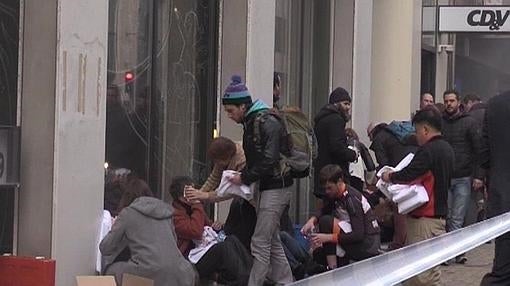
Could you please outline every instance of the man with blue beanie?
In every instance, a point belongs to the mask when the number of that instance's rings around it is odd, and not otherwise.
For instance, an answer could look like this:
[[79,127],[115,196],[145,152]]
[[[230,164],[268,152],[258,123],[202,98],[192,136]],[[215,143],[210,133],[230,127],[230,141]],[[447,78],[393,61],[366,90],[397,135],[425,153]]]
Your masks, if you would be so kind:
[[222,98],[222,103],[226,113],[229,118],[239,124],[243,124],[243,147],[246,158],[246,167],[242,170],[240,175],[231,178],[232,183],[249,185],[256,182],[259,186],[259,192],[257,204],[257,221],[251,244],[251,250],[254,260],[248,285],[253,286],[263,285],[266,278],[272,282],[280,284],[285,284],[293,281],[292,273],[284,252],[279,235],[280,219],[285,208],[290,202],[290,192],[289,187],[294,183],[291,174],[282,172],[280,165],[280,153],[286,154],[290,152],[286,136],[285,128],[278,118],[271,113],[269,106],[260,100],[253,101],[247,88],[239,76],[233,76],[232,81],[226,89]]

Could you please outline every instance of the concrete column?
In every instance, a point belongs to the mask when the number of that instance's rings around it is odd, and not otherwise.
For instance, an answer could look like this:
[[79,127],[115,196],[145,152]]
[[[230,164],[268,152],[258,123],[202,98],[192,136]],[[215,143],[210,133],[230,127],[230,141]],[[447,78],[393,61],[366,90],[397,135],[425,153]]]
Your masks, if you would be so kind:
[[57,260],[57,285],[75,285],[75,275],[91,274],[95,272],[96,250],[103,205],[104,173],[106,81],[108,18],[108,2],[99,0],[82,1],[74,0],[62,0],[46,1],[44,6],[37,0],[25,0],[22,95],[21,184],[19,207],[19,230],[18,255],[42,255]]
[[340,86],[346,89],[353,97],[355,96],[352,92],[353,66],[353,50],[354,28],[354,0],[332,0],[331,31],[330,44],[332,48],[330,49],[331,57],[331,63],[330,76],[331,80],[330,85],[330,91]]
[[218,91],[219,104],[218,105],[218,114],[220,125],[220,135],[236,140],[242,140],[242,130],[241,126],[233,122],[227,117],[223,111],[223,107],[221,104],[221,98],[225,89],[230,82],[231,76],[236,74],[242,76],[245,81],[246,79],[247,38],[247,22],[248,4],[247,0],[240,1],[238,0],[222,0],[220,8],[221,12],[220,25],[219,69],[218,74],[219,78]]
[[[220,100],[218,114],[220,125],[220,135],[236,140],[242,140],[242,127],[228,119],[223,110],[220,99],[233,74],[241,75],[246,82],[254,100],[260,99],[272,106],[272,88],[274,64],[274,41],[275,19],[275,2],[271,0],[223,0],[220,8],[221,12],[220,23],[220,43],[218,96]],[[220,203],[216,215],[218,219],[224,220],[228,212],[229,203]]]
[[272,106],[274,61],[275,39],[275,23],[276,19],[275,12],[276,6],[274,0],[248,0],[248,12],[247,46],[246,71],[247,84],[254,98],[260,99]]
[[375,122],[387,122],[393,120],[409,120],[412,112],[418,108],[418,102],[420,87],[421,59],[420,55],[421,47],[421,23],[422,1],[394,0],[378,0],[373,2],[372,58],[371,119]]
[[372,45],[372,26],[373,4],[373,0],[358,0],[355,2],[354,23],[353,82],[352,91],[353,95],[352,116],[352,127],[358,134],[362,142],[368,144],[369,140],[365,131],[371,120],[371,93],[372,81],[371,77]]
[[[453,86],[453,82],[452,75],[449,69],[450,64],[450,60],[453,56],[452,52],[445,50],[436,51],[436,67],[435,102],[443,102],[443,95],[444,91],[445,91]],[[451,34],[445,33],[440,33],[437,38],[437,45],[449,45],[453,43],[450,40]],[[451,1],[449,0],[439,0],[437,5],[449,5]],[[440,15],[435,15],[438,17]]]
[[[274,40],[275,18],[275,2],[270,0],[223,0],[221,6],[220,31],[219,84],[218,97],[222,96],[223,92],[230,82],[231,76],[237,74],[243,77],[254,99],[261,99],[271,106],[272,102],[272,87],[274,63]],[[241,128],[226,117],[220,103],[219,107],[220,121],[220,135],[239,140],[243,134]]]

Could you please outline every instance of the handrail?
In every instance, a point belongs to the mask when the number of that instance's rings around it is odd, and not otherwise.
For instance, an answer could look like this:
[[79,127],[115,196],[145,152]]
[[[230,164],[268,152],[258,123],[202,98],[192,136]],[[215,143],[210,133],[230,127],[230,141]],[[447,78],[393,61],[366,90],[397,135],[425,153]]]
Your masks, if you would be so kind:
[[334,285],[367,285],[371,286],[390,285],[395,285],[474,248],[503,234],[510,231],[510,212],[504,214],[444,235],[427,240],[359,262],[351,264],[341,268],[304,279],[291,284],[296,286],[315,285],[325,286]]

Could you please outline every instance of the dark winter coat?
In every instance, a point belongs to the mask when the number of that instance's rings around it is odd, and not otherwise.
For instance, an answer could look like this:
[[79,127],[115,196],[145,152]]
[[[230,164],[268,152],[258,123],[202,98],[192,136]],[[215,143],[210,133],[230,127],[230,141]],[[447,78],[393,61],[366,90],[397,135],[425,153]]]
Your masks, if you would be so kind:
[[345,128],[347,120],[343,114],[333,105],[327,105],[321,109],[314,119],[314,131],[317,139],[318,149],[318,156],[314,164],[314,168],[315,172],[314,176],[315,180],[315,185],[314,194],[319,197],[323,196],[323,191],[319,184],[319,174],[321,169],[328,164],[334,164],[339,165],[348,177],[349,171],[349,162],[354,162],[357,158],[356,152],[348,148],[347,139]]
[[445,139],[452,147],[455,153],[455,163],[454,167],[453,178],[457,178],[474,176],[477,178],[481,178],[477,166],[478,166],[477,161],[480,150],[481,138],[476,120],[467,113],[461,113],[451,116],[445,113],[443,116],[443,126],[442,133]]
[[419,148],[409,165],[400,171],[391,174],[390,179],[392,183],[405,184],[413,185],[414,184],[422,184],[426,190],[429,198],[429,202],[413,211],[411,215],[417,217],[429,217],[433,218],[442,217],[446,217],[448,209],[447,203],[448,197],[448,191],[451,185],[452,176],[454,161],[454,152],[449,143],[444,140],[441,136],[437,136],[428,141],[427,143]]
[[509,130],[510,122],[510,92],[505,93],[494,97],[488,101],[483,128],[482,151],[480,157],[480,161],[484,167],[489,169],[490,182],[488,188],[488,216],[495,216],[510,211],[510,193],[508,189],[510,185],[510,154],[509,150],[510,142],[510,134]]
[[481,131],[483,126],[483,122],[485,117],[485,113],[487,105],[484,103],[477,103],[471,107],[471,109],[469,112],[470,115],[474,118],[478,125],[480,133],[481,135]]
[[[362,193],[350,186],[347,186],[347,191],[338,198],[333,200],[329,198],[325,200],[325,204],[320,213],[319,217],[326,215],[331,215],[341,221],[348,221],[351,225],[352,231],[347,233],[342,230],[338,238],[338,243],[348,252],[352,251],[358,253],[369,249],[362,249],[367,247],[368,245],[372,244],[373,236],[379,235],[380,229],[375,214],[367,200],[362,194]],[[372,253],[369,257],[377,253]]]
[[403,159],[410,153],[415,153],[418,147],[410,142],[407,144],[403,143],[394,135],[383,126],[385,125],[379,125],[374,128],[372,135],[373,140],[370,148],[375,154],[378,165],[378,168],[382,168],[384,166],[390,166],[395,167]]
[[[292,176],[288,173],[282,174],[280,166],[280,153],[287,154],[290,152],[288,143],[284,142],[285,134],[285,130],[283,125],[276,116],[271,114],[267,105],[261,101],[255,101],[246,114],[243,124],[244,131],[243,136],[243,147],[246,159],[246,167],[242,170],[241,175],[242,182],[247,185],[259,181],[259,191],[289,187],[293,184]],[[256,136],[255,127],[255,120],[260,120],[259,128],[258,132],[260,136]]]
[[[172,218],[173,210],[168,204],[155,198],[147,197],[140,197],[120,212],[111,230],[101,242],[100,249],[105,261],[105,273],[116,277],[116,281],[120,283],[123,273],[129,273],[154,280],[154,286],[189,285],[195,285],[195,279],[196,275],[192,265],[182,256],[177,246]],[[129,248],[131,256],[128,261],[112,263],[115,259],[125,248]]]

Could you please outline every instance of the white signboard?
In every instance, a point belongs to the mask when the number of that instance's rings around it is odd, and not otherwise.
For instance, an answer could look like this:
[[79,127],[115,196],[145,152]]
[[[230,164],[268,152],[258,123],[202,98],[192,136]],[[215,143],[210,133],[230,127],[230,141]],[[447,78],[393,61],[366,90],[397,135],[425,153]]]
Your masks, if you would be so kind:
[[439,13],[439,32],[488,32],[492,33],[499,32],[510,32],[510,6],[474,6],[470,7],[454,6],[441,6]]

